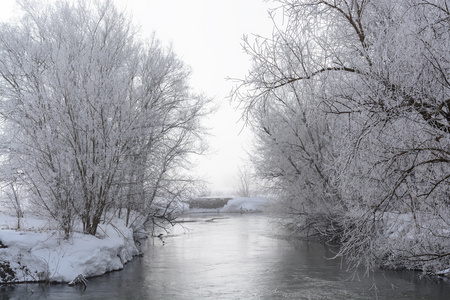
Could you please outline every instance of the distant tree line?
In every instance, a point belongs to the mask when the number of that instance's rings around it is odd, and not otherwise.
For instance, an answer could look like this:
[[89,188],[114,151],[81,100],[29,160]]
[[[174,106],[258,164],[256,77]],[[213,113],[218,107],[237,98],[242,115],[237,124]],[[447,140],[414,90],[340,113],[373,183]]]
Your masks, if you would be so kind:
[[123,217],[129,225],[138,218],[155,222],[171,221],[179,199],[192,191],[194,181],[186,171],[189,166],[188,156],[192,153],[200,153],[204,150],[200,140],[203,129],[199,121],[206,112],[207,99],[192,92],[188,82],[190,71],[171,49],[162,46],[154,36],[144,41],[125,13],[118,10],[111,1],[56,1],[51,4],[41,1],[19,0],[23,15],[17,22],[0,24],[0,94],[2,183],[13,204],[19,204],[19,197],[42,215],[47,216],[56,221],[67,238],[76,225],[81,223],[83,232],[95,235],[99,224],[107,218],[107,213]]
[[450,8],[447,0],[284,0],[278,1],[280,8],[270,12],[275,24],[272,37],[246,37],[243,44],[253,64],[247,76],[240,81],[233,95],[257,137],[254,162],[257,172],[278,196],[281,215],[300,234],[340,243],[341,249],[338,255],[346,258],[352,266],[365,265],[369,270],[378,267],[419,269],[433,272],[448,268],[450,255],[450,50]]

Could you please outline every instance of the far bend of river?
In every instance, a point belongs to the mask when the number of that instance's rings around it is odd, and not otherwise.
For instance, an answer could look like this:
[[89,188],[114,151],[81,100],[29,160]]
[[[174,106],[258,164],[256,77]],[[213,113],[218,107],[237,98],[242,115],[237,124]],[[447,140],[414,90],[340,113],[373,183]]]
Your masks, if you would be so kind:
[[172,234],[166,237],[164,246],[158,238],[148,240],[144,248],[144,256],[136,259],[126,265],[122,271],[108,273],[103,276],[89,279],[87,289],[83,292],[80,287],[70,287],[65,284],[48,285],[44,287],[37,284],[22,284],[11,287],[0,287],[0,299],[434,299],[450,299],[450,282],[425,278],[419,279],[418,273],[385,271],[350,280],[351,273],[346,272],[340,261],[327,259],[333,256],[332,250],[321,243],[287,240],[282,237],[283,231],[262,214],[239,215],[234,213],[228,215],[200,215],[184,218],[187,222],[175,228]]

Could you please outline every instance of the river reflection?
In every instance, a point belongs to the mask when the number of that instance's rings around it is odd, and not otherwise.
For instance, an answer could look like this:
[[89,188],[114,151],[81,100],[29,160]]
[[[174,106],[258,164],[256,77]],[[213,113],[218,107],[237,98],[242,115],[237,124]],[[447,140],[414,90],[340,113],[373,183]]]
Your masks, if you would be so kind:
[[164,243],[158,238],[148,240],[144,248],[144,257],[135,259],[125,267],[123,271],[110,273],[100,277],[90,279],[86,292],[63,285],[53,285],[42,288],[37,285],[19,285],[15,288],[0,289],[0,299],[84,299],[377,299],[449,299],[450,291],[450,283],[418,278],[415,272],[377,272],[369,277],[350,280],[350,273],[346,272],[339,260],[329,260],[333,255],[332,249],[320,243],[285,240],[282,236],[286,233],[272,223],[263,215],[205,215],[186,217],[187,222],[175,227],[172,233],[164,238]]

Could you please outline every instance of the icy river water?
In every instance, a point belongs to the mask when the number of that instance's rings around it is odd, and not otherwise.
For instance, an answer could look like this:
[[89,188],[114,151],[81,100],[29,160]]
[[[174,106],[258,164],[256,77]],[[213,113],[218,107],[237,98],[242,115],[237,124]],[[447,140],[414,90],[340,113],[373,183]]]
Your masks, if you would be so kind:
[[184,218],[185,222],[175,227],[172,233],[164,238],[164,244],[159,238],[149,239],[143,248],[144,256],[135,259],[126,265],[122,271],[109,273],[103,276],[89,279],[87,288],[84,292],[80,287],[70,287],[65,284],[50,285],[24,284],[7,287],[0,287],[0,300],[7,299],[450,299],[450,283],[420,277],[414,272],[377,272],[366,277],[361,276],[351,279],[352,273],[347,272],[339,260],[330,260],[334,253],[333,249],[319,243],[283,239],[284,231],[262,214],[230,214],[228,215],[197,215]]

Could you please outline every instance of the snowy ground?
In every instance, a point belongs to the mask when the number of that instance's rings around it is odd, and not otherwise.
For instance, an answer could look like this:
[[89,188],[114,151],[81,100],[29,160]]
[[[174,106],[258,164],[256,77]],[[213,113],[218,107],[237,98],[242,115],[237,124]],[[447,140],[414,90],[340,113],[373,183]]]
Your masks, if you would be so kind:
[[262,212],[270,202],[270,198],[264,197],[252,197],[248,198],[240,197],[236,197],[230,199],[223,207],[213,208],[192,208],[188,211],[194,213],[201,212],[210,213],[208,212],[229,213],[243,213]]
[[0,283],[10,281],[18,282],[35,281],[45,281],[68,282],[74,279],[80,274],[86,277],[101,275],[106,272],[120,269],[139,252],[134,243],[131,230],[125,227],[121,221],[116,221],[109,225],[104,225],[97,231],[101,232],[98,237],[76,233],[68,240],[64,240],[56,230],[52,230],[50,223],[45,221],[28,217],[22,220],[21,230],[17,230],[17,219],[0,213]]

